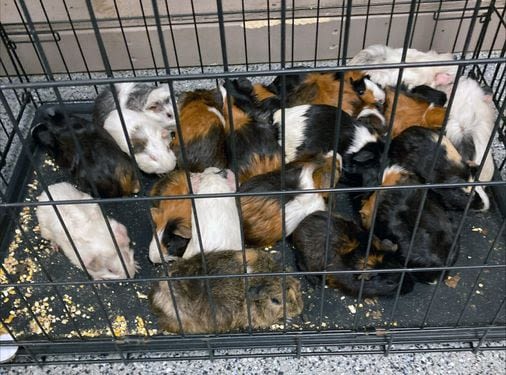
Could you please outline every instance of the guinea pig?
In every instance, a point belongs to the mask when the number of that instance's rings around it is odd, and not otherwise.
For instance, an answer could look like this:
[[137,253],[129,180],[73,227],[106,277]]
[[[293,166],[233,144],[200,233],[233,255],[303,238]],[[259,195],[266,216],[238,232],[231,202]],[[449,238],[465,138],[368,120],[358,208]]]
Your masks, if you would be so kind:
[[[245,282],[243,278],[213,278],[208,281],[212,298],[208,298],[205,280],[171,280],[174,294],[173,300],[166,281],[161,281],[154,284],[149,299],[152,310],[158,316],[160,328],[168,332],[179,333],[181,327],[185,334],[224,332],[248,328],[248,305],[250,309],[251,328],[256,329],[268,328],[283,319],[285,303],[287,318],[297,317],[302,311],[303,305],[299,280],[287,275],[285,284],[282,277],[268,276],[261,276],[248,278],[248,291],[245,290]],[[220,275],[243,274],[243,253],[239,251],[219,251],[205,254],[208,275]],[[246,253],[247,273],[272,272],[280,272],[281,268],[272,258],[270,254],[261,250],[247,249]],[[187,259],[176,260],[171,266],[170,276],[177,277],[205,275],[200,254]],[[176,315],[176,308],[181,322],[180,328]]]
[[[337,119],[338,111],[336,107],[325,105],[301,105],[285,109],[285,161],[290,162],[307,153],[326,153],[333,150],[334,144],[335,129],[334,125]],[[381,137],[372,126],[353,119],[346,112],[341,111],[340,131],[338,135],[338,152],[343,158],[343,176],[347,183],[354,186],[362,186],[362,179],[369,179],[368,175],[377,179],[379,171],[379,160],[384,147]],[[281,127],[281,111],[276,111],[273,118],[275,126]]]
[[[222,89],[224,105],[223,112],[226,120],[227,146],[227,152],[230,170],[234,168],[234,158],[238,169],[239,179],[241,183],[256,175],[262,174],[281,168],[281,151],[277,141],[277,129],[271,125],[265,113],[259,110],[254,97],[253,86],[249,80],[245,79],[229,80],[227,87]],[[228,110],[227,95],[229,95],[232,106],[233,132]]]
[[[225,152],[225,120],[221,112],[223,106],[220,92],[216,90],[199,90],[201,89],[183,94],[180,100],[180,123],[182,135],[184,143],[187,162],[185,169],[194,172],[202,172],[205,168],[213,166],[219,168],[225,168],[227,165],[227,160]],[[178,156],[178,165],[182,167],[183,163],[179,136],[177,133],[170,146]]]
[[[141,170],[147,173],[161,174],[173,170],[176,166],[176,156],[169,145],[170,139],[170,132],[169,131],[151,123],[144,113],[130,110],[124,109],[122,113],[136,162]],[[112,136],[123,152],[130,154],[127,142],[122,126],[118,111],[114,110],[109,114],[104,123],[104,129]]]
[[[167,129],[175,126],[174,108],[171,100],[170,91],[167,86],[160,86],[158,87],[140,83],[127,82],[125,83],[116,83],[114,87],[121,110],[129,110],[145,115],[145,122]],[[115,103],[113,94],[109,88],[105,88],[96,98],[93,114],[94,120],[97,125],[103,126],[108,116],[117,109]]]
[[[436,183],[464,183],[472,180],[477,168],[473,164],[465,161],[447,137],[443,137],[439,152],[437,148],[439,134],[432,130],[415,126],[407,129],[393,139],[389,151],[390,164],[396,164],[415,174],[425,183],[431,182]],[[470,187],[456,188],[431,189],[442,197],[441,204],[450,209],[464,209],[469,199]],[[483,206],[480,194],[474,197],[472,208],[479,208]],[[439,155],[432,176],[429,175],[437,151]]]
[[[340,88],[340,79],[343,75],[343,94],[341,106],[342,110],[351,116],[356,116],[360,111],[363,105],[376,105],[381,106],[385,99],[385,94],[381,88],[369,79],[367,75],[360,71],[347,71],[343,73],[319,73],[317,72],[304,74],[299,76],[288,75],[285,79],[287,83],[286,96],[286,107],[290,107],[307,104],[318,104],[331,105],[337,108]],[[281,91],[282,79],[279,75],[269,87],[278,92],[278,96],[281,97]]]
[[[427,85],[434,88],[440,85],[447,85],[453,82],[456,78],[457,68],[456,64],[447,66],[432,66],[409,68],[404,68],[402,78],[402,82],[410,89],[416,86],[423,85]],[[383,45],[372,45],[358,52],[349,63],[349,65],[362,65],[381,64],[400,63],[403,51],[403,48],[393,48]],[[407,49],[405,62],[416,62],[443,61],[454,60],[454,56],[450,53],[440,54],[434,51],[423,52],[415,49]],[[390,69],[376,69],[366,70],[372,81],[382,86],[394,86],[397,84],[399,69],[392,68]]]
[[[408,92],[399,91],[397,102],[396,110],[394,114],[393,124],[392,137],[396,137],[406,129],[412,126],[421,126],[433,129],[440,129],[443,123],[446,111],[445,107],[438,107],[417,95],[413,95]],[[386,124],[390,123],[393,112],[393,105],[395,97],[395,89],[389,87],[385,89],[386,96],[385,107],[384,106]]]
[[[220,198],[209,198],[195,199],[195,207],[197,214],[202,247],[202,251],[207,252],[222,250],[242,250],[241,231],[239,217],[236,202],[234,197],[222,197]],[[195,173],[191,175],[191,181],[193,192],[197,194],[228,193],[236,192],[235,177],[232,171],[225,169],[220,170],[214,167],[210,167],[205,169],[203,173]],[[194,214],[192,211],[191,229],[192,227],[192,236],[183,256],[187,258],[200,253],[200,246]]]
[[[485,154],[486,148],[493,131],[496,117],[494,108],[489,96],[473,78],[462,77],[459,79],[446,128],[446,135],[462,155],[464,160],[468,160],[479,166],[483,161],[483,167],[479,177],[479,181],[492,181],[495,168],[491,151]],[[476,190],[483,202],[482,210],[488,210],[490,203],[489,199],[483,187],[477,187]],[[451,91],[451,86],[446,88],[448,95]]]
[[[241,197],[241,204],[245,242],[252,246],[269,246],[282,239],[282,231],[283,225],[281,212],[282,208],[280,196],[257,195]],[[334,187],[339,180],[341,173],[341,160],[338,153],[335,165],[336,169],[332,169],[333,160],[331,152],[329,155],[318,155],[313,158],[309,158],[288,163],[285,167],[285,182],[283,187],[284,191],[319,189]],[[325,209],[325,198],[329,195],[326,193],[305,193],[301,194],[286,194],[284,203],[286,236],[290,235],[297,226],[305,217],[313,212]],[[239,191],[243,193],[250,193],[277,191],[282,191],[281,178],[281,171],[279,170],[253,177],[241,185]],[[335,176],[334,185],[331,186],[331,178],[333,171]]]
[[[326,269],[325,260],[326,230],[321,228],[327,228],[328,211],[317,211],[305,218],[294,231],[292,235],[292,241],[295,247],[295,255],[299,269],[304,272],[327,271],[402,268],[403,265],[396,254],[397,246],[388,240],[382,241],[374,236],[368,257],[366,258],[369,233],[352,221],[347,220],[335,214],[330,215],[329,248],[327,254]],[[363,280],[363,296],[371,297],[376,296],[387,296],[395,294],[398,288],[401,276],[401,272],[377,273],[350,273],[327,275],[326,282],[330,287],[337,288],[348,294],[357,296]],[[409,275],[405,275],[401,290],[403,294],[411,291],[413,287],[413,281]]]
[[[375,200],[379,199],[374,230],[374,234],[380,238],[389,240],[399,246],[397,252],[404,264],[407,257],[423,193],[423,189],[404,189],[400,190],[386,190],[374,192],[362,202],[360,213],[363,225],[366,229],[370,229]],[[434,198],[433,192],[429,190],[425,204],[407,264],[408,268],[417,268],[451,266],[455,263],[458,256],[459,248],[458,243],[452,252],[452,244],[456,231],[446,211],[441,205],[438,198]],[[384,170],[382,186],[424,184],[415,174],[409,172],[397,165],[393,165]],[[421,271],[412,273],[413,278],[418,281],[426,283],[436,282],[441,272],[437,271]]]
[[[113,219],[107,217],[126,268],[126,272],[123,266],[99,206],[93,202],[89,204],[73,204],[57,205],[57,208],[87,271],[93,279],[99,280],[104,279],[114,279],[133,278],[138,267],[134,259],[134,252],[129,246],[130,240],[125,226]],[[36,213],[40,228],[41,236],[60,248],[72,264],[82,269],[77,256],[55,212],[53,206],[49,205],[37,206]],[[92,199],[92,197],[76,189],[68,183],[64,182],[48,186],[53,201],[72,200],[83,200]],[[50,201],[45,191],[37,198],[39,202]]]
[[[163,257],[180,257],[183,255],[191,236],[191,199],[158,200],[151,209],[151,215],[156,228],[156,232],[160,244],[160,251],[155,238],[153,238],[149,246],[149,258],[152,263],[161,263],[162,259],[160,255],[161,250]],[[182,196],[190,194],[185,171],[177,170],[169,173],[155,183],[150,192],[150,196]]]
[[[80,117],[64,113],[56,107],[49,107],[43,114],[41,120],[31,131],[32,138],[46,149],[55,159],[58,165],[70,170],[73,180],[81,190],[94,194],[94,186],[99,197],[109,198],[129,195],[139,192],[140,184],[136,176],[134,166],[128,156],[122,152],[108,133],[102,128],[95,126],[90,122]],[[72,135],[74,133],[77,145]]]

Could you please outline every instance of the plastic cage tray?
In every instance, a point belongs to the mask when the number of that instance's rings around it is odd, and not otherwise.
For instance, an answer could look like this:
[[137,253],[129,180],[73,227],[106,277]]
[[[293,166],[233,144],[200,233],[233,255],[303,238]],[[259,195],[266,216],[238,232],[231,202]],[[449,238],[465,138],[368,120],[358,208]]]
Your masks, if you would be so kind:
[[[94,288],[89,284],[0,288],[1,299],[0,316],[3,322],[7,322],[19,340],[48,340],[55,341],[72,339],[81,340],[108,339],[111,346],[111,326],[118,339],[160,337],[155,316],[150,311],[147,298],[151,283],[140,279],[162,275],[161,267],[149,263],[147,250],[152,234],[148,216],[151,201],[127,202],[102,204],[107,213],[127,226],[140,269],[133,282],[102,285]],[[305,307],[301,316],[288,322],[284,330],[281,324],[273,326],[269,332],[276,331],[292,332],[365,333],[377,338],[387,330],[399,330],[410,329],[451,328],[499,326],[506,324],[505,308],[496,316],[506,292],[506,273],[503,267],[484,268],[477,267],[450,271],[451,278],[438,287],[417,283],[411,293],[400,296],[392,314],[396,298],[374,298],[361,300],[345,295],[338,290],[325,288],[322,318],[320,322],[321,288],[301,277]],[[70,264],[63,254],[51,248],[48,242],[39,237],[34,206],[3,214],[1,229],[2,239],[0,253],[10,278],[2,277],[2,282],[49,282],[40,265],[45,268],[53,282],[86,281],[84,273]],[[494,189],[492,208],[486,213],[470,211],[465,221],[460,240],[460,255],[455,266],[482,266],[488,252],[496,239],[488,261],[489,266],[506,264],[505,235],[497,237],[503,220],[503,205],[504,187]],[[8,194],[9,202],[35,201],[41,191],[41,185],[26,155],[22,152],[14,171]],[[31,144],[33,158],[48,184],[69,180],[69,175],[55,165],[45,152]],[[348,193],[335,193],[335,210],[348,217],[353,216]],[[68,104],[67,111],[84,116],[90,116],[91,104]],[[148,191],[157,178],[143,174],[143,186]],[[25,297],[46,333],[40,329],[29,312],[21,294]],[[174,350],[183,348],[180,335],[170,337]],[[289,266],[294,267],[292,252],[287,248],[286,257]],[[284,336],[269,334],[271,347],[276,339]],[[48,351],[47,347],[32,347],[31,351]],[[201,346],[190,342],[185,348],[197,349]],[[325,342],[322,335],[315,337],[320,345]],[[455,220],[460,220],[462,213],[455,213]],[[280,243],[270,251],[280,251]],[[217,335],[218,340],[232,335]],[[80,346],[78,350],[96,350]],[[233,336],[237,334],[246,337],[247,333],[237,332]],[[65,306],[57,295],[57,291],[65,302]],[[20,221],[12,220],[14,214]],[[149,341],[156,345],[156,339]]]

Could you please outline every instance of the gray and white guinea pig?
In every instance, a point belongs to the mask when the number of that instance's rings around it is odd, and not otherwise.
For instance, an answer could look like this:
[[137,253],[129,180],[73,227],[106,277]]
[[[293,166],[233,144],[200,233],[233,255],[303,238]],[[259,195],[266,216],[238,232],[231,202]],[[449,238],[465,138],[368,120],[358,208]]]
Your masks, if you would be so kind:
[[[162,174],[173,170],[176,166],[176,155],[170,147],[170,132],[166,129],[160,127],[147,120],[147,114],[126,109],[122,111],[124,121],[133,150],[136,162],[141,170],[147,173]],[[104,129],[112,136],[123,152],[129,154],[128,146],[118,111],[114,110],[106,118],[104,124]]]
[[[127,82],[125,83],[118,83],[114,85],[121,111],[126,109],[144,114],[149,122],[166,129],[175,127],[175,117],[173,104],[171,100],[170,91],[167,86],[160,86],[158,87],[140,83]],[[93,116],[96,124],[102,126],[111,112],[117,109],[115,105],[114,97],[110,89],[106,88],[96,98]]]
[[[223,197],[219,198],[209,198],[195,199],[195,203],[203,251],[208,252],[220,250],[240,250],[242,246],[239,216],[235,199],[234,197]],[[210,167],[205,169],[203,173],[192,173],[191,178],[192,190],[196,194],[231,193],[236,191],[235,178],[234,173],[227,169],[221,169],[214,167]],[[192,225],[192,236],[183,256],[187,258],[200,253],[200,245],[198,237],[195,216],[192,211],[191,227]]]
[[[138,267],[134,259],[134,252],[129,246],[130,240],[125,226],[113,219],[108,217],[110,225],[126,267],[127,274],[123,267],[98,204],[91,203],[89,204],[72,204],[58,205],[57,208],[88,272],[95,279],[120,279],[133,277]],[[52,205],[43,205],[37,207],[37,216],[42,237],[50,241],[63,251],[72,264],[81,268],[78,258]],[[68,183],[62,182],[47,187],[54,201],[69,200],[87,200],[93,197],[78,190]],[[39,202],[50,201],[45,191],[37,198]]]
[[[248,329],[248,309],[244,280],[240,278],[212,278],[209,282],[214,308],[212,310],[204,282],[200,280],[172,280],[174,300],[169,291],[167,282],[163,281],[155,283],[149,296],[151,308],[158,317],[160,329],[170,332],[179,332],[180,328],[176,315],[176,307],[184,333],[227,332],[236,329]],[[247,294],[251,316],[251,328],[256,329],[267,328],[282,319],[284,314],[283,304],[286,303],[286,318],[296,317],[302,312],[303,306],[299,280],[287,275],[285,284],[282,277],[267,276],[249,277]],[[226,275],[243,273],[243,251],[219,251],[205,254],[208,275]],[[278,272],[282,270],[269,253],[261,250],[248,249],[245,253],[248,273]],[[187,259],[179,259],[171,265],[170,276],[191,276],[204,275],[201,256],[197,255]],[[287,299],[283,300],[283,294]]]

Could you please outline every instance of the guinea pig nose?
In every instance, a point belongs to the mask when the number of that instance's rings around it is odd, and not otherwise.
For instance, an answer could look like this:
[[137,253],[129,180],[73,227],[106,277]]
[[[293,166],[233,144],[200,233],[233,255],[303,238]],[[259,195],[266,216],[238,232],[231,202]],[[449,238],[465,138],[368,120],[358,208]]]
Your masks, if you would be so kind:
[[172,119],[173,118],[173,114],[169,112],[166,113],[166,114],[169,119]]

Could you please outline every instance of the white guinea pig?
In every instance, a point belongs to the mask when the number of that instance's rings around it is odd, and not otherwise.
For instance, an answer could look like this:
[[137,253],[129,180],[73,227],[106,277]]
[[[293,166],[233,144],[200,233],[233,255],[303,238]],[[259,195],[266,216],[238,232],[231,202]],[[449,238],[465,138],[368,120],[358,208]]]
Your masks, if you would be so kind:
[[[127,275],[119,257],[99,206],[94,203],[89,204],[74,204],[58,205],[57,208],[88,272],[95,279],[119,279],[133,277],[138,267],[134,259],[134,252],[129,246],[130,240],[125,226],[113,219],[108,218],[110,225],[126,267]],[[53,206],[49,205],[38,206],[36,211],[42,237],[50,241],[59,247],[74,265],[81,268],[78,258],[57,216]],[[48,186],[49,191],[54,201],[67,200],[82,200],[91,199],[91,196],[78,190],[68,183],[63,182]],[[47,194],[43,192],[37,199],[41,202],[49,201]]]
[[[239,217],[236,202],[234,197],[222,197],[220,198],[209,198],[195,199],[195,204],[202,243],[203,251],[207,252],[221,250],[239,250],[242,248]],[[228,193],[236,191],[235,178],[233,172],[227,169],[221,169],[214,167],[208,167],[201,173],[191,173],[191,179],[192,189],[195,194]],[[197,235],[197,231],[195,217],[192,211],[191,226],[192,224],[192,236],[183,256],[184,259],[200,253],[200,246]]]
[[[170,132],[154,124],[145,114],[126,109],[122,109],[122,113],[125,124],[131,143],[136,160],[140,169],[147,173],[163,174],[172,170],[176,167],[176,156],[169,146],[170,140]],[[118,111],[114,110],[109,114],[104,123],[104,129],[112,136],[123,152],[129,154],[128,146]]]

